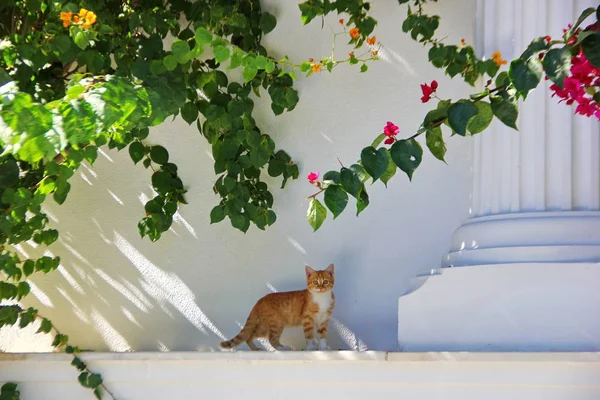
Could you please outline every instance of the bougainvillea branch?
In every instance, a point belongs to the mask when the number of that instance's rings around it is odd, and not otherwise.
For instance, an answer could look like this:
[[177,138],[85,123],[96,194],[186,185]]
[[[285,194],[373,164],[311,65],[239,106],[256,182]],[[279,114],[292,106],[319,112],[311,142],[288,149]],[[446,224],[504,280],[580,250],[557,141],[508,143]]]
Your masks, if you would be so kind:
[[[549,36],[535,38],[523,53],[511,62],[507,71],[499,71],[508,61],[503,59],[501,52],[494,52],[489,59],[477,57],[473,48],[462,39],[460,45],[447,45],[433,36],[439,25],[439,17],[425,15],[423,6],[428,0],[413,0],[414,11],[408,6],[407,16],[401,27],[414,39],[430,47],[428,55],[430,61],[435,67],[444,69],[450,77],[461,76],[465,82],[473,86],[481,78],[487,76],[483,91],[473,94],[468,98],[455,100],[438,98],[438,82],[422,83],[422,104],[437,98],[437,106],[426,114],[416,133],[405,139],[397,139],[399,128],[389,121],[371,146],[365,147],[361,152],[360,159],[350,167],[324,173],[322,182],[308,179],[322,190],[311,196],[306,218],[313,229],[318,230],[325,220],[328,208],[334,219],[345,210],[350,196],[356,198],[356,215],[360,214],[370,202],[366,187],[367,182],[381,180],[386,186],[399,167],[411,181],[423,157],[423,149],[417,139],[425,133],[425,145],[436,159],[444,161],[446,146],[441,128],[445,125],[450,135],[471,136],[483,132],[495,118],[511,128],[517,129],[518,100],[526,100],[529,93],[537,87],[543,76],[552,82],[550,88],[553,94],[568,105],[575,105],[575,113],[600,119],[600,9],[585,9],[576,22],[568,27],[560,40],[552,40]],[[594,13],[597,21],[584,28],[579,26]],[[316,197],[323,192],[325,206]],[[328,11],[341,10],[331,6]],[[399,0],[400,5],[410,0]]]

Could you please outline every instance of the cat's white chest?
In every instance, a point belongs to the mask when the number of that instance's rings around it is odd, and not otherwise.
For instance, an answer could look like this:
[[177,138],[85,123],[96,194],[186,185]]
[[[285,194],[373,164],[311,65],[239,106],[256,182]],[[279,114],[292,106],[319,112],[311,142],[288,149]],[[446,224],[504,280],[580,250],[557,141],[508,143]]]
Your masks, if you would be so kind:
[[316,322],[320,323],[326,319],[328,310],[331,305],[333,300],[331,291],[324,293],[311,293],[311,299],[313,303],[317,304],[319,310],[315,318]]

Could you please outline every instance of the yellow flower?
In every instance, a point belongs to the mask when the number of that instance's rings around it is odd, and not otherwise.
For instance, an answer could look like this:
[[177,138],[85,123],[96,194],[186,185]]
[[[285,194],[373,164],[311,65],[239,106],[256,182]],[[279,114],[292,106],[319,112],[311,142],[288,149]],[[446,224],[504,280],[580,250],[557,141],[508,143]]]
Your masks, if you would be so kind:
[[319,72],[321,69],[321,64],[316,64],[312,66],[312,72]]
[[491,55],[492,60],[494,61],[497,66],[501,66],[507,64],[507,61],[502,59],[502,55],[501,52],[496,52]]
[[360,33],[358,28],[354,27],[355,28],[350,29],[349,33],[352,39],[355,39],[359,38],[360,34]]
[[376,36],[372,36],[371,38],[367,38],[366,40],[367,44],[372,45],[374,45],[376,42]]
[[63,26],[67,28],[70,24],[72,17],[72,12],[61,12],[60,15],[60,20],[64,21],[63,22]]
[[87,29],[91,27],[91,25],[95,23],[97,19],[97,18],[96,14],[91,11],[88,11],[86,15],[85,20],[82,25],[83,28]]
[[83,8],[81,8],[79,12],[79,17],[81,18],[85,18],[88,12],[89,11]]

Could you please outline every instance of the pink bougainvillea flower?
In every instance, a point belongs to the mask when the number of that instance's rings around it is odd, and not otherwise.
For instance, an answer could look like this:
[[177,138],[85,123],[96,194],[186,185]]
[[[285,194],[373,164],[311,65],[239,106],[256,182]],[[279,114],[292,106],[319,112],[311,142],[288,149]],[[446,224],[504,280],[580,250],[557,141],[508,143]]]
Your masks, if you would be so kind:
[[579,53],[572,57],[569,75],[565,79],[562,88],[555,84],[550,86],[550,90],[553,92],[552,97],[556,96],[560,98],[559,102],[564,102],[568,105],[576,105],[575,113],[589,117],[594,116],[600,119],[600,106],[594,98],[595,89],[588,92],[589,88],[594,88],[600,85],[600,70],[592,65],[581,50]]
[[387,137],[391,137],[397,135],[399,132],[399,127],[392,123],[393,122],[388,121],[386,124],[386,126],[384,128],[384,133]]
[[399,132],[399,127],[393,123],[389,121],[387,121],[386,125],[384,128],[384,132],[383,132],[387,137],[385,141],[383,142],[386,144],[392,144],[396,141],[395,137]]
[[436,91],[438,87],[438,85],[437,81],[433,80],[430,85],[424,84],[420,84],[423,95],[420,100],[424,103],[428,102],[431,98],[431,97]]
[[320,174],[320,173],[311,172],[307,177],[307,180],[308,178],[310,184],[314,184],[318,181]]

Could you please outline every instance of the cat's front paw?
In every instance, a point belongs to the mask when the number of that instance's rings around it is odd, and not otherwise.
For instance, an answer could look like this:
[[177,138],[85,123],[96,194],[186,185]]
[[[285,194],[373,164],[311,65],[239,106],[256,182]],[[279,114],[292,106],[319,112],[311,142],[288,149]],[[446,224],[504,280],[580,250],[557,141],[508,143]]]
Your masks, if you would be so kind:
[[331,349],[327,344],[325,339],[321,339],[319,343],[319,350],[324,351],[328,350],[327,351],[331,350]]
[[276,350],[279,351],[290,351],[293,349],[289,346],[285,346],[284,345],[277,347]]
[[306,351],[313,351],[318,350],[318,349],[317,345],[314,342],[310,341],[312,342],[308,342],[306,347]]

